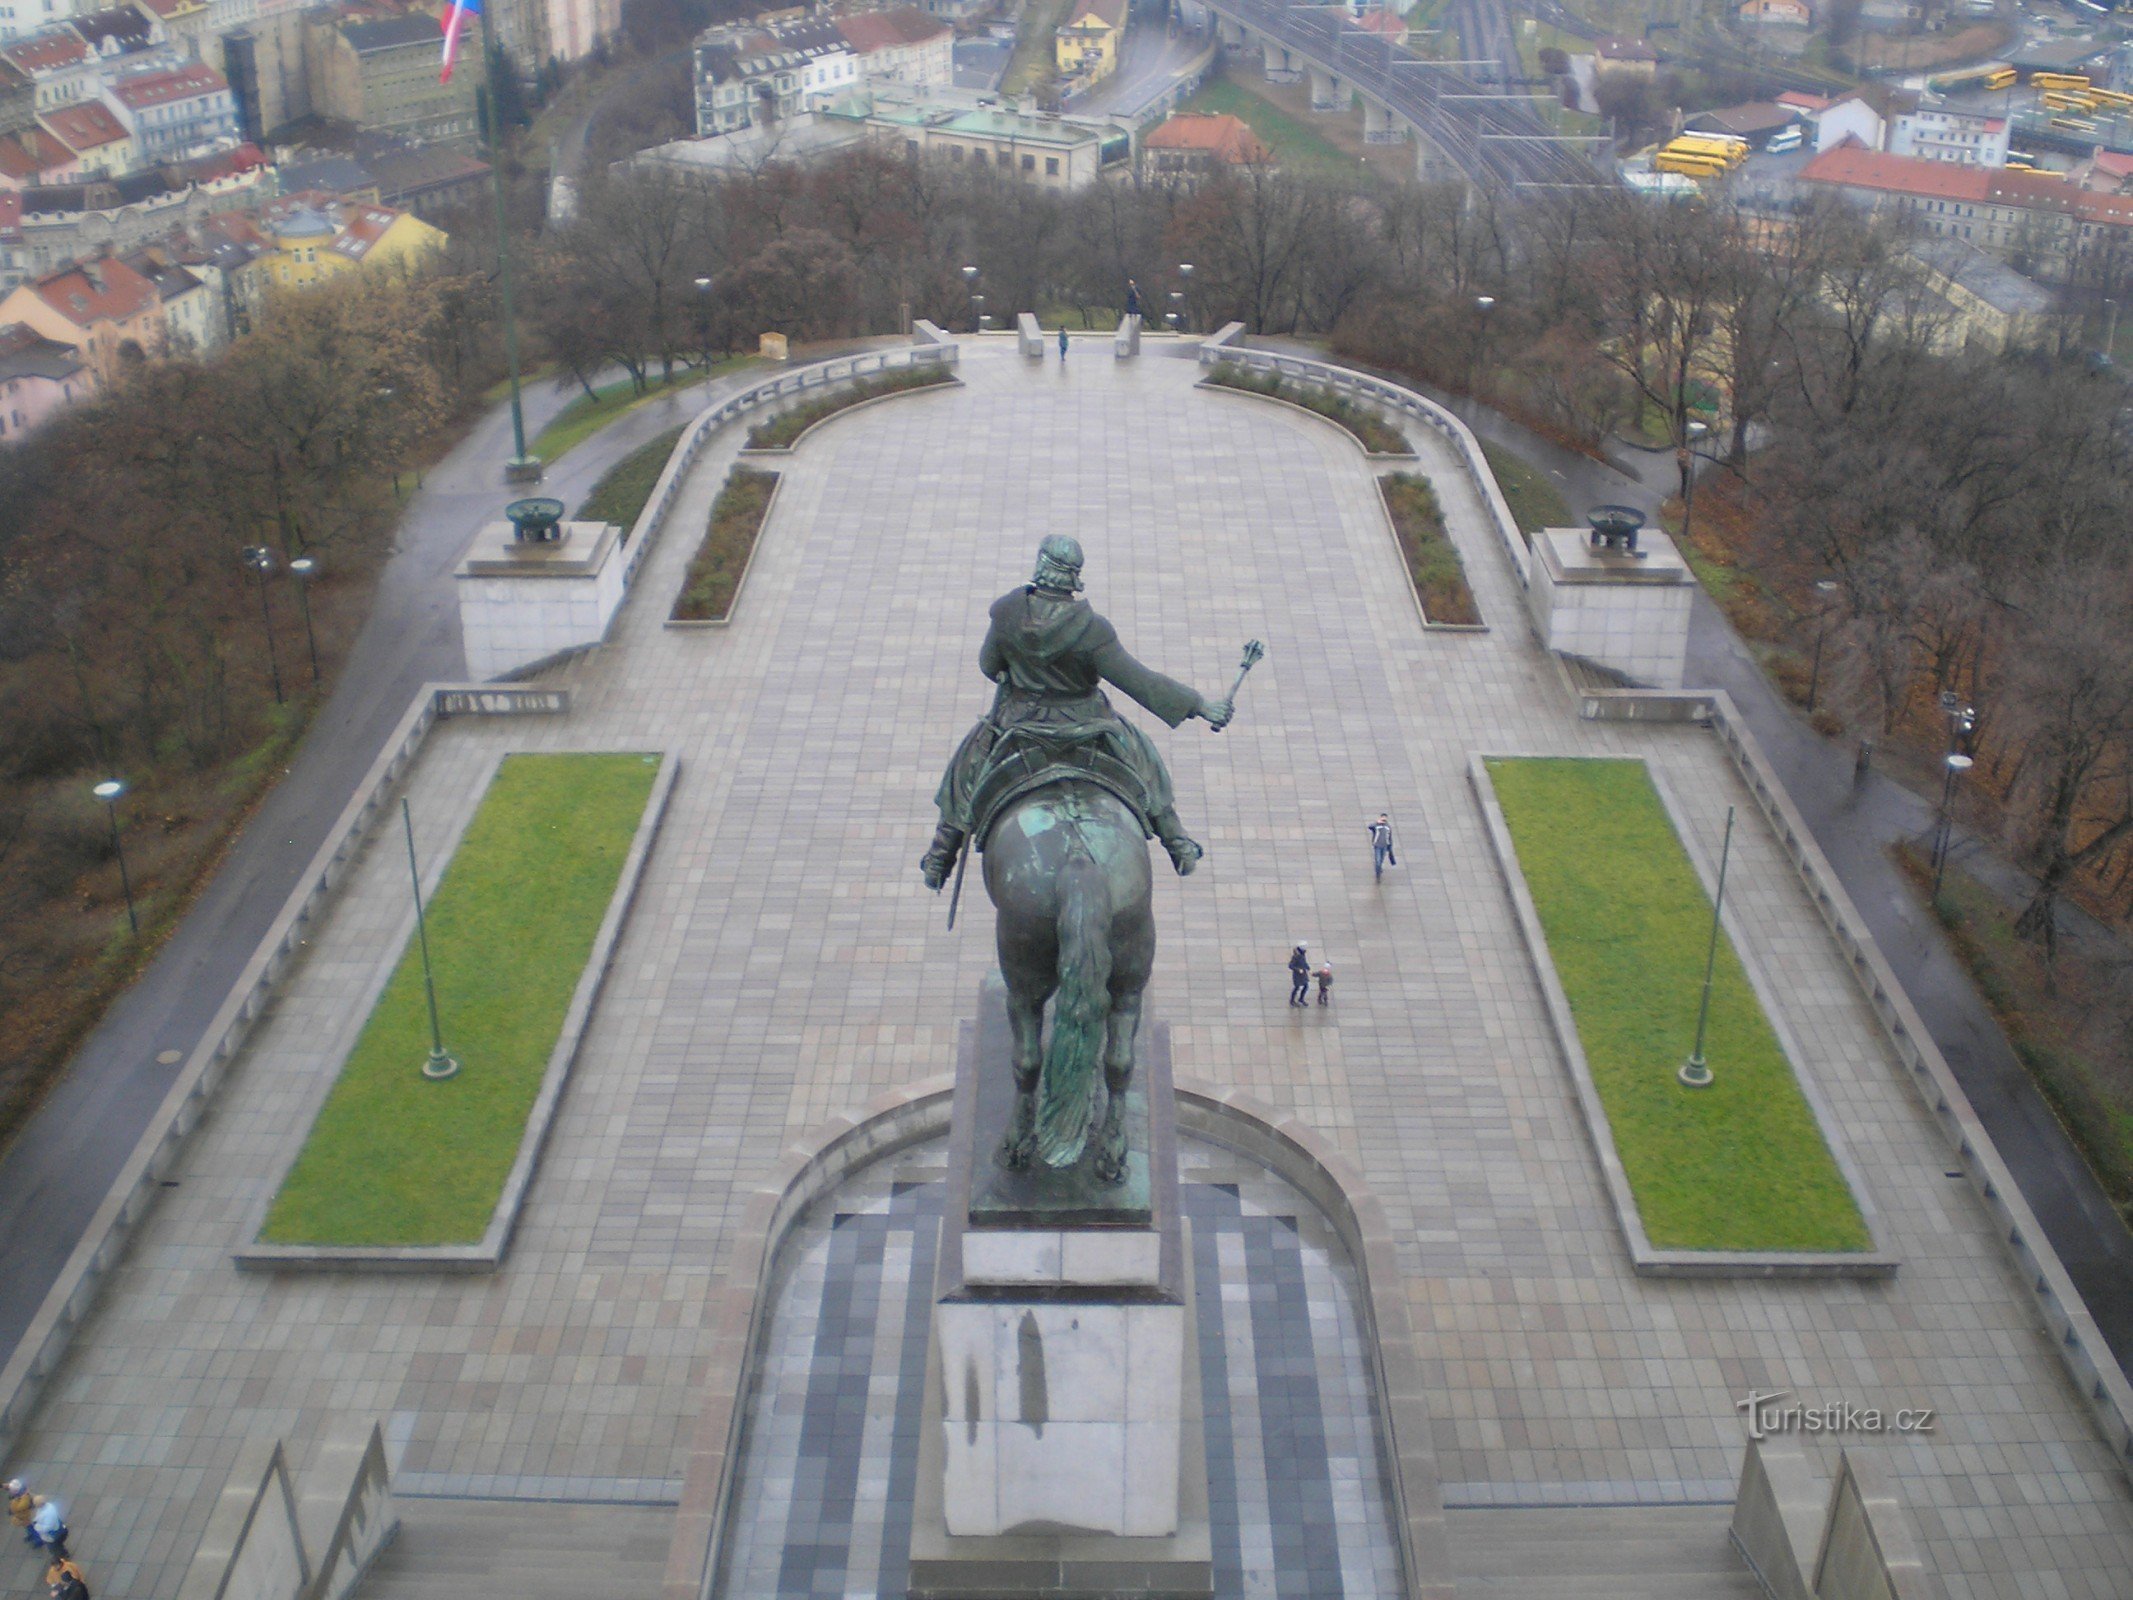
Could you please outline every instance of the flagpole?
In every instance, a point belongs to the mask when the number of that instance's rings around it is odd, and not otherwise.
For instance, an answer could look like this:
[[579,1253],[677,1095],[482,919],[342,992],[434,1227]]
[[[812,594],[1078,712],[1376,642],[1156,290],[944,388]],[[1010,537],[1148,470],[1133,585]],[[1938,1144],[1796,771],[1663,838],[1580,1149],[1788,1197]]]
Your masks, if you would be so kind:
[[497,0],[485,0],[479,11],[486,90],[486,133],[489,149],[496,218],[500,290],[510,388],[510,402],[514,450],[505,472],[507,482],[533,482],[542,474],[542,461],[529,455],[522,407],[520,360],[504,187],[501,117],[495,69],[497,57],[489,8]]

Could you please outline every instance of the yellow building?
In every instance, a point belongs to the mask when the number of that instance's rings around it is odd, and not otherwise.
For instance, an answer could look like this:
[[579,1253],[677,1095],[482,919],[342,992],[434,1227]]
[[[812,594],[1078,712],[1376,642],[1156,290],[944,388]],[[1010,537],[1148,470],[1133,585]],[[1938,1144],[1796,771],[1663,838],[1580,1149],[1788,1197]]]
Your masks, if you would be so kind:
[[1056,64],[1060,75],[1079,78],[1086,83],[1094,83],[1109,75],[1117,65],[1120,42],[1124,32],[1128,0],[1076,0],[1067,23],[1056,31]]
[[258,220],[258,230],[270,248],[256,264],[256,272],[274,286],[299,287],[341,271],[376,265],[412,265],[447,242],[446,233],[412,214],[384,206],[346,200],[319,192],[307,192],[286,198],[265,210]]

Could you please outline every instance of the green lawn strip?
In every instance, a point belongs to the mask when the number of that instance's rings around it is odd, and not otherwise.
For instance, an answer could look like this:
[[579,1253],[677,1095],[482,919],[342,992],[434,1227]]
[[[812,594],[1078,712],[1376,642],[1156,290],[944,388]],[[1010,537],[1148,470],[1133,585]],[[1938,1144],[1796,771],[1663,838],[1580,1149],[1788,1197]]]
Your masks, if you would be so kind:
[[629,379],[600,387],[591,398],[581,393],[550,420],[530,444],[530,452],[549,465],[597,431],[636,408],[662,396],[675,394],[702,383],[705,376],[701,371],[680,375],[670,385],[655,384],[640,391]]
[[1482,620],[1465,574],[1461,559],[1446,530],[1440,505],[1429,478],[1417,474],[1397,473],[1379,478],[1379,486],[1426,618],[1433,623],[1478,625]]
[[1066,22],[1070,0],[1028,0],[1022,11],[1017,32],[1017,41],[1001,81],[1000,94],[1014,96],[1030,92],[1051,79],[1056,73],[1056,30]]
[[1640,1215],[1655,1248],[1748,1251],[1856,1251],[1870,1248],[1868,1229],[1728,938],[1720,938],[1705,1054],[1717,1081],[1703,1090],[1679,1085],[1674,1071],[1692,1048],[1712,907],[1642,761],[1505,758],[1486,763]]
[[1246,87],[1222,78],[1208,83],[1178,108],[1187,113],[1216,113],[1234,115],[1246,123],[1273,154],[1275,166],[1293,174],[1334,177],[1352,186],[1361,179],[1363,168],[1359,159],[1338,147],[1306,123]]
[[647,442],[608,470],[573,515],[574,519],[619,524],[627,535],[643,510],[686,425],[682,423]]
[[953,374],[939,367],[930,365],[922,367],[907,367],[851,382],[833,393],[783,413],[751,429],[746,445],[752,449],[789,448],[810,426],[842,410],[885,395],[945,384],[953,381]]
[[658,773],[658,759],[638,753],[509,755],[482,800],[426,909],[445,1044],[462,1065],[457,1078],[432,1082],[421,1075],[431,1040],[419,951],[411,936],[267,1215],[262,1242],[352,1246],[415,1246],[477,1242],[490,1222],[568,1009]]
[[1309,410],[1347,429],[1373,454],[1410,455],[1414,452],[1403,433],[1369,410],[1322,388],[1290,381],[1276,374],[1257,372],[1226,364],[1217,366],[1206,380],[1210,384],[1289,402]]
[[777,485],[779,474],[736,465],[719,492],[707,520],[705,534],[690,563],[684,582],[671,613],[672,620],[721,620],[727,616]]
[[1529,535],[1544,528],[1572,526],[1570,508],[1544,472],[1517,454],[1501,446],[1482,441],[1484,455],[1517,525]]

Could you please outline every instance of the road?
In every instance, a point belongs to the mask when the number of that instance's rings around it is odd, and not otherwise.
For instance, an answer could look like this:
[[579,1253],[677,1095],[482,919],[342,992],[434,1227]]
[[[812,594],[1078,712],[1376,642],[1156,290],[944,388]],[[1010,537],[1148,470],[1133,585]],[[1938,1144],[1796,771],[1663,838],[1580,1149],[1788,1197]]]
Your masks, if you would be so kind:
[[[318,714],[284,776],[240,834],[198,900],[143,974],[120,996],[81,1046],[61,1080],[0,1160],[0,1365],[13,1350],[192,1049],[422,683],[463,678],[465,672],[452,570],[480,525],[499,517],[506,495],[499,468],[512,449],[508,408],[499,405],[434,469],[409,501],[371,611],[329,700]],[[614,462],[748,377],[734,377],[648,404],[571,451],[541,486],[574,506]],[[543,384],[526,391],[529,436],[576,394]]]
[[[1493,81],[1499,69],[1483,68],[1492,80],[1486,84],[1466,72],[1429,62],[1360,29],[1344,10],[1292,9],[1278,0],[1209,0],[1212,9],[1348,81],[1416,128],[1475,184],[1494,189],[1596,185],[1606,182],[1580,151],[1582,147],[1552,139],[1549,128],[1526,102],[1498,97],[1507,91]],[[1469,0],[1488,7],[1492,0]]]
[[1206,34],[1174,31],[1162,17],[1138,16],[1131,21],[1121,45],[1121,61],[1110,77],[1067,108],[1079,115],[1114,115],[1136,120],[1145,115],[1152,104],[1171,88],[1182,71],[1205,51],[1210,41]]

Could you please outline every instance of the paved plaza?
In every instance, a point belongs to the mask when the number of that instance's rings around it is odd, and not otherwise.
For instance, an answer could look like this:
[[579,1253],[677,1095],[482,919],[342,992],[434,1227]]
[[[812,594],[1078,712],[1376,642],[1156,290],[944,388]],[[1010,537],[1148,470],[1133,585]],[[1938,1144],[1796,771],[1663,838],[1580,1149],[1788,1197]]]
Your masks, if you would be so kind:
[[[1721,1548],[1750,1389],[1792,1389],[1806,1402],[1935,1409],[1932,1435],[1873,1441],[1948,1595],[2123,1597],[2133,1572],[2133,1497],[2032,1314],[2005,1255],[1715,740],[1698,728],[1584,723],[1524,622],[1516,584],[1447,448],[1417,437],[1492,632],[1424,633],[1362,454],[1332,426],[1254,398],[1194,391],[1195,366],[1156,354],[1115,364],[1104,341],[1036,365],[995,340],[964,351],[961,387],[874,406],[816,432],[795,456],[729,630],[671,631],[661,623],[737,434],[707,452],[607,646],[551,675],[573,691],[568,715],[445,721],[408,784],[424,856],[447,850],[507,749],[668,749],[681,763],[674,796],[504,1270],[490,1278],[239,1275],[229,1262],[360,1024],[360,1005],[412,926],[396,835],[377,837],[222,1093],[12,1463],[66,1501],[99,1597],[171,1596],[244,1439],[285,1436],[299,1472],[329,1418],[385,1418],[404,1494],[638,1506],[627,1524],[640,1542],[675,1495],[709,1352],[701,1327],[749,1190],[794,1135],[889,1090],[945,1073],[992,956],[990,906],[968,891],[956,931],[916,877],[941,765],[989,696],[974,662],[988,601],[1027,576],[1040,537],[1071,532],[1087,546],[1090,595],[1142,661],[1218,694],[1248,637],[1268,642],[1230,730],[1155,730],[1206,863],[1189,881],[1159,874],[1152,1014],[1172,1025],[1178,1076],[1242,1090],[1316,1128],[1363,1174],[1392,1221],[1461,1573],[1488,1576],[1492,1519],[1629,1504],[1678,1508],[1689,1538]],[[1633,1278],[1466,773],[1472,751],[1645,755],[1694,819],[1692,845],[1713,855],[1728,804],[1742,806],[1728,894],[1903,1269],[1891,1283],[1685,1282]],[[1299,939],[1336,970],[1333,1006],[1289,1009],[1284,961]],[[1400,831],[1400,866],[1374,884],[1364,822],[1388,808]],[[18,1551],[0,1593],[32,1593],[33,1563]]]

